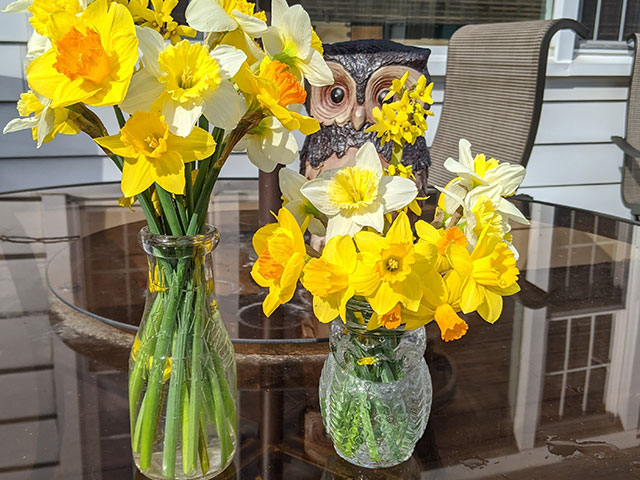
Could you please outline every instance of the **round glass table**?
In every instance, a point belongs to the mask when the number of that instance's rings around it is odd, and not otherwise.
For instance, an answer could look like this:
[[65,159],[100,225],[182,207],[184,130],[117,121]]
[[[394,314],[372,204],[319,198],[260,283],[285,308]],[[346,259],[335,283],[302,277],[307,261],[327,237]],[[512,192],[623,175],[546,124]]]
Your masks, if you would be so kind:
[[[318,408],[317,383],[327,350],[328,327],[313,319],[308,297],[299,291],[291,304],[267,320],[259,307],[265,292],[252,282],[249,273],[254,258],[249,239],[257,227],[257,186],[255,181],[226,180],[218,183],[209,220],[221,230],[222,241],[215,253],[216,290],[223,314],[238,353],[239,395],[239,447],[233,464],[220,479],[441,479],[640,478],[640,252],[640,225],[591,212],[522,199],[515,201],[531,221],[531,226],[513,226],[514,244],[518,247],[521,293],[506,300],[501,320],[490,326],[474,315],[469,317],[470,332],[458,342],[442,343],[436,325],[428,325],[427,362],[434,380],[434,405],[427,430],[409,461],[390,470],[368,470],[350,466],[337,457],[325,435]],[[120,193],[117,183],[59,188],[0,195],[0,372],[4,387],[0,392],[0,478],[126,479],[143,477],[135,470],[130,453],[127,393],[127,355],[143,305],[147,271],[146,260],[135,238],[144,221],[141,212],[116,206]]]

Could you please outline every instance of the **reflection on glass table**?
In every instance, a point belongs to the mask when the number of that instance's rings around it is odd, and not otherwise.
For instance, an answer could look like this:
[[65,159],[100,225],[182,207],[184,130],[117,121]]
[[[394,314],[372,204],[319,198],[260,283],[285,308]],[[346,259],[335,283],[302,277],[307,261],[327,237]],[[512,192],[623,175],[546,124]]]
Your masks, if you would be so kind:
[[[257,224],[257,189],[254,181],[221,181],[210,220],[221,229],[223,244],[216,252],[216,281],[224,316],[237,343],[239,383],[239,449],[235,461],[220,479],[308,479],[619,478],[640,479],[640,297],[640,226],[580,210],[522,200],[518,205],[531,219],[531,226],[514,229],[514,242],[520,251],[521,293],[506,300],[502,318],[492,326],[473,316],[468,319],[471,329],[461,341],[445,344],[439,340],[437,326],[427,325],[428,346],[426,358],[434,380],[434,406],[426,432],[409,461],[391,470],[369,471],[353,467],[338,459],[325,435],[318,408],[317,383],[328,348],[325,327],[312,318],[307,298],[301,297],[277,319],[265,320],[259,313],[260,292],[248,275],[253,260],[249,240]],[[134,337],[130,330],[140,316],[146,282],[146,261],[136,241],[142,214],[117,207],[118,184],[109,184],[0,195],[0,323],[0,373],[4,387],[0,392],[0,478],[139,479],[130,455],[126,372],[127,352]],[[123,323],[118,328],[104,323],[105,319]]]

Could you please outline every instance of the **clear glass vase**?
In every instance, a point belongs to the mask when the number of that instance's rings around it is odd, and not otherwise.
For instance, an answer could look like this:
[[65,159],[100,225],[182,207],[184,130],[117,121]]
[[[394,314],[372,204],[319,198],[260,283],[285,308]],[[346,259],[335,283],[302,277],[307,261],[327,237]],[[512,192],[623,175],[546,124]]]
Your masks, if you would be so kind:
[[432,400],[432,387],[430,374],[423,356],[426,348],[426,336],[424,327],[412,331],[379,329],[368,331],[365,324],[373,313],[368,303],[350,300],[347,306],[347,324],[338,319],[331,326],[330,342],[331,352],[324,364],[319,385],[319,398],[324,425],[338,455],[353,464],[369,468],[384,468],[400,464],[412,455],[415,445],[423,434],[427,424]]
[[140,231],[139,239],[148,257],[149,275],[147,296],[143,317],[131,351],[129,366],[129,399],[132,447],[135,462],[140,471],[152,479],[208,479],[225,469],[232,461],[236,447],[236,364],[233,346],[219,311],[214,289],[212,252],[219,240],[219,233],[213,226],[207,226],[203,235],[181,237],[151,234],[146,226]]

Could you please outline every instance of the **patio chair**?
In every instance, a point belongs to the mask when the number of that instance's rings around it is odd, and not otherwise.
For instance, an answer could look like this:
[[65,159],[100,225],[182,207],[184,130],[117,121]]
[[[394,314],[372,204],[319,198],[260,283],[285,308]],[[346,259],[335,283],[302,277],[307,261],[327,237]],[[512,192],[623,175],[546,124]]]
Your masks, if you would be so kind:
[[443,164],[448,157],[458,159],[458,144],[461,137],[470,141],[473,153],[484,153],[501,161],[516,163],[526,166],[535,140],[542,104],[549,44],[554,34],[561,29],[571,29],[584,38],[589,31],[584,25],[569,19],[550,20],[474,25],[467,25],[456,31],[449,42],[443,107],[433,144],[430,148],[432,164],[429,170],[429,185],[443,186],[455,176],[443,168]]
[[634,63],[632,71],[627,109],[626,132],[626,139],[616,136],[612,136],[612,141],[621,148],[624,153],[624,162],[622,170],[622,179],[621,186],[623,203],[629,208],[636,219],[640,219],[640,63],[639,59],[640,51],[639,47],[640,34],[636,33],[629,36],[629,42],[635,50]]

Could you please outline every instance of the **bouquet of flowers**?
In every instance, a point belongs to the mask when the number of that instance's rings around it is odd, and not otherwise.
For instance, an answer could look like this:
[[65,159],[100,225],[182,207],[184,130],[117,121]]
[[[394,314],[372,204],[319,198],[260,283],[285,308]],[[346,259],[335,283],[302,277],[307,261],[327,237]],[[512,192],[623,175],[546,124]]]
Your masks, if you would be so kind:
[[[405,86],[406,75],[392,84],[387,99],[397,98],[373,112],[377,122],[371,128],[382,140],[395,142],[390,164],[384,169],[374,144],[364,144],[356,154],[355,165],[333,170],[311,181],[285,168],[280,171],[280,184],[285,202],[274,223],[261,227],[252,239],[257,258],[251,273],[257,284],[270,289],[262,305],[267,316],[293,296],[299,282],[313,297],[313,312],[320,322],[336,321],[331,336],[332,354],[326,364],[321,382],[321,406],[326,427],[339,454],[363,466],[390,466],[406,459],[426,426],[424,403],[409,404],[408,396],[428,396],[430,388],[400,383],[412,371],[418,371],[424,345],[423,339],[407,336],[435,319],[444,341],[458,340],[470,328],[460,313],[477,312],[486,321],[493,324],[502,314],[503,297],[519,292],[516,248],[511,243],[509,220],[529,223],[509,200],[525,176],[523,167],[472,154],[469,142],[460,139],[459,161],[449,158],[444,166],[458,176],[441,190],[435,215],[430,223],[421,218],[412,225],[407,210],[421,214],[411,170],[401,164],[403,146],[425,132],[431,88],[422,77],[412,89]],[[321,253],[305,243],[305,230],[326,235],[326,244]],[[377,384],[393,384],[389,401],[372,392]]]
[[[179,0],[67,0],[63,1],[17,0],[3,10],[9,13],[27,12],[35,32],[29,41],[25,65],[29,90],[22,94],[17,106],[20,116],[5,125],[4,134],[30,128],[38,147],[59,135],[88,134],[122,171],[120,204],[129,206],[138,201],[149,226],[140,236],[150,257],[148,305],[131,353],[130,402],[133,453],[140,469],[155,478],[195,478],[221,471],[231,461],[236,444],[235,371],[233,351],[213,297],[210,262],[203,257],[215,246],[217,232],[205,225],[210,196],[222,167],[234,149],[246,149],[250,160],[263,171],[272,171],[278,163],[291,163],[299,151],[291,130],[309,134],[319,129],[318,121],[299,112],[307,96],[302,81],[318,86],[333,84],[333,77],[322,56],[322,44],[311,25],[309,16],[300,5],[289,7],[285,0],[273,0],[270,26],[266,22],[266,15],[246,0],[191,0],[186,11],[187,25],[178,25],[172,14]],[[99,115],[106,113],[93,107],[112,106],[120,127],[118,132],[108,132]]]

